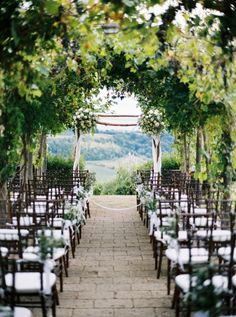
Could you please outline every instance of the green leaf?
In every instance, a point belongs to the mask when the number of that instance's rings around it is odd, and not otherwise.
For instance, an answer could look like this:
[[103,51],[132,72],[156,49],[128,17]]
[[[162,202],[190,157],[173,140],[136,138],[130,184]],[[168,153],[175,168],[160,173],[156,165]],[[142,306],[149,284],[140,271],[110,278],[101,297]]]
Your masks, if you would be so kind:
[[59,7],[60,3],[59,5],[58,1],[54,0],[48,0],[45,4],[45,8],[47,13],[51,15],[57,15],[59,11]]

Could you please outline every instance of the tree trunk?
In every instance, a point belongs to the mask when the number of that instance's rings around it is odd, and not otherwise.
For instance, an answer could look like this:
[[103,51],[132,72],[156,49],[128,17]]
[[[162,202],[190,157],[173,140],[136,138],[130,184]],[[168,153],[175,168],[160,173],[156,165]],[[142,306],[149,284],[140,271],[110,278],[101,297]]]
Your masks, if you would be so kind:
[[75,142],[74,155],[74,159],[73,170],[74,172],[78,172],[79,170],[80,155],[81,149],[81,137],[79,129],[76,128],[75,135],[76,139]]
[[154,173],[158,173],[161,174],[161,150],[160,135],[156,135],[158,136],[153,136],[152,142],[152,146],[153,164],[153,169]]
[[208,144],[209,143],[208,140],[207,134],[205,129],[204,127],[202,131],[203,137],[203,146],[205,154],[204,157],[205,157],[206,171],[207,176],[207,180],[210,180],[210,168],[211,160],[211,156]]
[[8,196],[7,183],[5,182],[0,184],[0,225],[5,225],[9,220],[9,205]]
[[23,145],[22,155],[21,160],[21,167],[20,178],[24,191],[26,188],[27,183],[28,185],[28,180],[34,179],[33,178],[33,155],[30,149],[31,141],[30,137],[28,135],[24,135],[22,139]]
[[224,189],[223,198],[226,199],[230,199],[231,197],[231,190],[233,174],[234,173],[232,161],[232,155],[234,146],[234,142],[232,138],[232,127],[231,125],[226,123],[224,128],[223,129],[221,137],[221,145],[220,149],[221,161],[223,167],[222,170],[223,185]]
[[202,131],[200,127],[197,130],[196,147],[196,171],[199,172],[201,171],[201,165],[202,149]]
[[37,176],[41,176],[42,174],[46,173],[46,165],[47,147],[47,136],[45,132],[43,130],[40,135],[39,145],[39,149],[37,155],[36,164],[37,172]]
[[190,152],[189,143],[187,141],[187,133],[184,133],[183,136],[183,141],[184,157],[184,172],[187,173],[189,172],[190,164]]

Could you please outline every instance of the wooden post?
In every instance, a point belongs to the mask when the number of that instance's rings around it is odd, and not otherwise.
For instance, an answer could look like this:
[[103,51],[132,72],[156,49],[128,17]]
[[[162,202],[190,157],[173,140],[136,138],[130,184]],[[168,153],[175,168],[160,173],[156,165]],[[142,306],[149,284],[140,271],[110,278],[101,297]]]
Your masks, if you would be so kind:
[[75,139],[76,137],[75,141],[74,154],[74,159],[73,170],[74,172],[78,172],[79,171],[80,151],[81,153],[81,137],[79,129],[76,128],[75,133]]
[[157,136],[153,136],[152,145],[153,164],[153,167],[154,173],[161,173],[161,150],[160,135],[155,135]]

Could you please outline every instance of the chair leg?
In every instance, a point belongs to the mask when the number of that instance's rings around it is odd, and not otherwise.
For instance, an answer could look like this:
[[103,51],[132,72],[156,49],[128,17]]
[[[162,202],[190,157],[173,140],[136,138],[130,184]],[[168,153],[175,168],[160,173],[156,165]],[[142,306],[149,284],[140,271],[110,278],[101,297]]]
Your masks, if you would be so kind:
[[43,293],[40,297],[42,311],[42,315],[43,317],[47,317],[47,311],[46,304],[44,296],[44,295]]
[[158,260],[157,246],[158,246],[157,242],[155,238],[153,238],[153,256],[155,260],[155,270],[157,270]]
[[164,244],[160,243],[160,249],[159,260],[157,272],[157,278],[159,279],[160,277],[162,264],[163,252],[163,245]]
[[66,261],[66,257],[64,254],[63,259],[63,265],[66,278],[67,276],[68,278],[68,270],[67,269],[68,265]]
[[171,262],[168,258],[167,263],[167,294],[170,295],[171,283]]
[[178,289],[177,288],[176,286],[176,291],[175,306],[175,317],[179,317],[180,311],[180,293]]
[[178,293],[177,287],[175,285],[174,292],[172,302],[171,309],[174,309],[175,308],[177,299]]
[[[61,258],[60,257],[59,263],[60,275],[59,273],[60,285],[60,292],[63,292],[63,259]],[[64,256],[62,257],[64,258]]]
[[87,204],[87,210],[89,218],[91,218],[90,209],[89,202],[85,203]]
[[58,292],[55,284],[53,291],[53,295],[55,298],[55,300],[54,301],[57,306],[59,306],[60,305],[59,300]]
[[80,235],[79,230],[80,229],[76,228],[76,232],[77,242],[78,246],[80,243]]

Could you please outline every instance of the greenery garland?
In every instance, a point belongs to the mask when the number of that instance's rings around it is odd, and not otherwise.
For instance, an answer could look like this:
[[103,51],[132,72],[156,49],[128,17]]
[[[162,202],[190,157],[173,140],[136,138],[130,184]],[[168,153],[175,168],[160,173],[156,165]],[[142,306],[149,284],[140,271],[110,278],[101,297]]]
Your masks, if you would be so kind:
[[148,109],[144,111],[141,116],[138,123],[142,131],[143,132],[148,135],[153,136],[153,135],[157,135],[162,131],[164,130],[164,125],[160,111],[157,109]]

